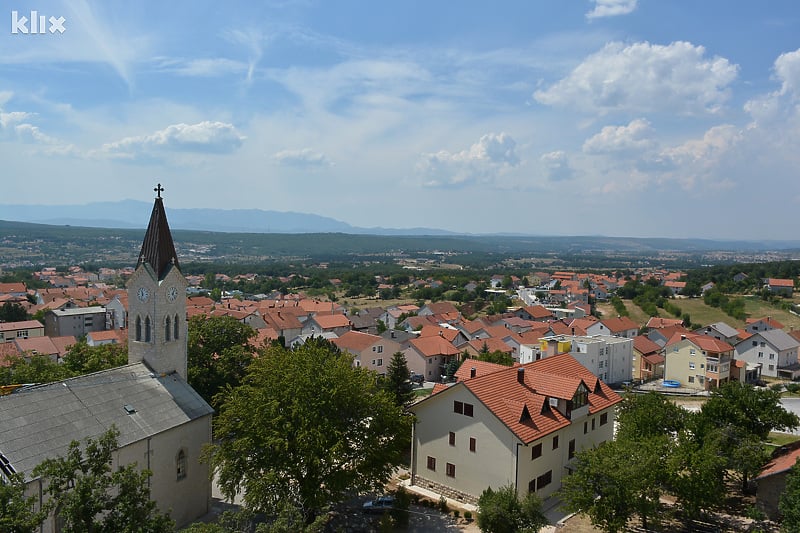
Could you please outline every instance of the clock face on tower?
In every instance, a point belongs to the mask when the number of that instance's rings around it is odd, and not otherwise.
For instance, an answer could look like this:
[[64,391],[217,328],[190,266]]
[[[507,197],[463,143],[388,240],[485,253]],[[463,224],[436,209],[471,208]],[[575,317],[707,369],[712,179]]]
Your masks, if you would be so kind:
[[178,295],[178,291],[176,287],[172,286],[168,288],[167,293],[167,297],[170,302],[171,302],[175,301]]
[[137,298],[142,302],[146,302],[149,298],[149,290],[144,287],[142,287],[138,289],[137,294]]

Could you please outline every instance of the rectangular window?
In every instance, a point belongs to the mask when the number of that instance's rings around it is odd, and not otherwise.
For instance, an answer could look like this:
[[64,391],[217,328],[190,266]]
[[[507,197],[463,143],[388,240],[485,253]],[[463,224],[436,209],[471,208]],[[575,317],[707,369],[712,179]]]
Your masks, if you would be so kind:
[[570,459],[574,457],[575,455],[575,440],[573,439],[569,441],[568,454],[568,458]]
[[383,362],[382,358],[377,360],[377,366],[382,366]]
[[596,419],[594,417],[591,421],[591,428],[593,432],[595,429],[595,423]]
[[380,353],[384,352],[383,351],[383,346],[378,346],[377,348],[377,352]]
[[458,401],[454,401],[453,413],[454,412],[460,414],[464,414],[464,405],[462,402]]
[[752,346],[754,346],[754,347],[758,345],[757,341],[752,341]]
[[774,360],[775,359],[775,355],[774,353],[770,353],[769,358],[770,360]]
[[588,421],[585,421],[584,424],[583,430],[584,434],[587,434],[588,432]]
[[688,378],[688,382],[690,383],[694,383],[695,379],[694,380],[694,376],[689,376]]
[[433,471],[437,470],[436,469],[436,461],[435,457],[428,456],[427,459],[427,469]]
[[473,417],[473,405],[468,403],[464,403],[464,413],[462,413],[466,416]]
[[446,466],[446,475],[449,477],[455,477],[456,475],[456,469],[455,465],[451,463],[447,463]]
[[552,482],[552,469],[546,473],[542,475],[537,478],[537,490],[540,490]]
[[552,449],[554,450],[558,448],[559,444],[559,436],[557,435],[553,437],[552,442]]
[[455,446],[456,442],[456,436],[454,432],[449,432],[449,443],[451,446]]
[[689,369],[691,370],[695,369],[695,364],[694,362],[690,362],[689,365]]
[[531,460],[534,460],[542,456],[542,444],[540,443],[532,447],[531,452]]
[[775,367],[775,365],[771,364],[769,366],[769,370],[772,371],[774,371]]
[[469,448],[470,452],[476,452],[476,438],[472,437],[470,437],[469,444]]
[[536,488],[536,480],[534,479],[530,481],[528,485],[528,492],[535,492]]
[[600,424],[601,426],[607,424],[608,420],[608,414],[606,413],[602,413],[600,416]]

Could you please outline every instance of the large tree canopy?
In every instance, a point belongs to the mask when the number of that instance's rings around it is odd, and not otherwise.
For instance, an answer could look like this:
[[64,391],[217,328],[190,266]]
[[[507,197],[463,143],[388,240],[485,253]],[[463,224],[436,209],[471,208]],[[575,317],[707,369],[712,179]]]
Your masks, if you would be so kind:
[[252,327],[228,316],[211,317],[201,315],[190,318],[188,329],[188,382],[212,406],[219,407],[213,397],[227,385],[235,386],[239,384],[253,358],[255,349],[250,342],[257,333]]
[[65,456],[46,460],[34,469],[33,474],[47,479],[46,493],[50,496],[45,509],[49,512],[58,508],[59,516],[64,522],[64,531],[96,533],[132,533],[144,531],[155,533],[166,533],[174,531],[174,521],[157,510],[155,502],[149,499],[149,471],[139,469],[135,463],[120,467],[115,472],[112,468],[113,451],[117,449],[118,430],[112,428],[96,440],[88,439],[84,448],[78,441],[72,441]]
[[327,505],[356,492],[381,488],[395,467],[402,463],[409,444],[411,420],[376,381],[374,374],[366,369],[353,367],[351,358],[323,339],[312,339],[294,351],[276,346],[265,348],[248,368],[247,374],[240,386],[228,388],[223,395],[215,427],[216,444],[208,448],[207,455],[223,493],[230,498],[241,492],[247,508],[274,515],[288,502],[301,509],[308,522]]
[[543,511],[541,502],[535,493],[530,492],[520,501],[513,486],[508,485],[495,490],[490,487],[482,492],[478,502],[479,511],[477,519],[477,524],[483,533],[532,533],[536,532],[549,523]]

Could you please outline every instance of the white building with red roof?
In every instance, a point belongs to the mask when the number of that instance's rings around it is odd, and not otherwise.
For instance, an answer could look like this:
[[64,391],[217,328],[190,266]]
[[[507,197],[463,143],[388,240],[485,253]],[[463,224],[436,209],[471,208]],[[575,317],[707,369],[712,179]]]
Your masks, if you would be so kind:
[[533,490],[540,498],[547,498],[560,488],[562,479],[572,469],[576,453],[612,439],[616,405],[622,398],[568,354],[560,354],[528,364],[489,371],[461,381],[413,405],[410,409],[416,416],[412,439],[411,484],[466,502],[474,503],[486,487],[498,488],[511,484],[520,497]]

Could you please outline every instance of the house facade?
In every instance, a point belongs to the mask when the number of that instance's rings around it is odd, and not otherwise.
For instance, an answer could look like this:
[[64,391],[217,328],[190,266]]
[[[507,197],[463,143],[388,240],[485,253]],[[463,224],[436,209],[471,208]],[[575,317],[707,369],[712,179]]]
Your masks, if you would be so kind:
[[547,498],[560,488],[562,479],[573,467],[575,453],[612,439],[616,405],[622,398],[568,354],[561,354],[525,365],[509,367],[461,381],[413,405],[410,409],[416,416],[412,438],[411,483],[463,501],[474,503],[485,488],[512,485],[520,497],[534,491],[540,498]]
[[547,357],[563,352],[568,352],[583,366],[603,381],[607,383],[620,383],[632,381],[633,357],[633,339],[608,335],[582,336],[559,336],[544,337],[540,340],[542,356]]
[[730,381],[734,350],[733,346],[723,341],[704,335],[689,334],[676,336],[665,345],[665,379],[678,381],[681,387],[698,390],[710,390]]
[[761,375],[772,377],[787,377],[792,380],[795,373],[799,372],[798,363],[798,349],[800,345],[799,341],[781,329],[774,329],[755,333],[750,337],[739,342],[735,346],[735,358],[754,365],[762,365]]
[[44,336],[45,328],[38,320],[27,320],[26,321],[10,322],[0,322],[0,343],[8,342],[12,342],[17,339],[23,339],[31,337],[39,337]]

